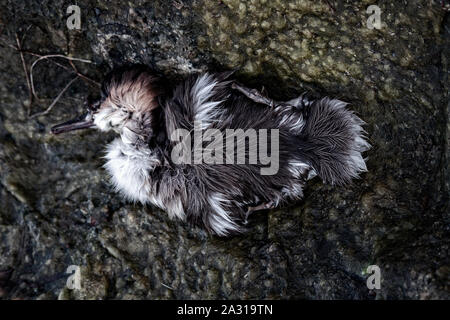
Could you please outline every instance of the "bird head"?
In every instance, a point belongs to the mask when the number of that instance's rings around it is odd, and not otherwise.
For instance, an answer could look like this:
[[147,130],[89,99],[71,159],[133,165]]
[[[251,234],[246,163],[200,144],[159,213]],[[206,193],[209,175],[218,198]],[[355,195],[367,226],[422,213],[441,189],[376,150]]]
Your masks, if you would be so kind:
[[74,119],[55,126],[51,129],[52,133],[58,134],[70,131],[88,128],[94,128],[104,131],[108,131],[112,130],[122,135],[126,130],[141,130],[146,127],[150,127],[152,120],[152,111],[158,107],[158,97],[162,91],[159,85],[159,79],[148,67],[140,65],[133,65],[131,66],[126,66],[115,69],[108,74],[102,84],[102,96],[100,100],[86,103],[84,114]]

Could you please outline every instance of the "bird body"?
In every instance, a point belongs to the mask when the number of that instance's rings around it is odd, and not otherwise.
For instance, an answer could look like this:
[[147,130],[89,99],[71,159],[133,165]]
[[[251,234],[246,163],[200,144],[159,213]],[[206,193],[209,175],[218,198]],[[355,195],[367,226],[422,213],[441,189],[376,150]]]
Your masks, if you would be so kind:
[[317,174],[326,182],[338,185],[346,183],[367,169],[361,153],[370,148],[364,137],[363,121],[346,108],[346,103],[333,99],[309,100],[303,96],[284,103],[276,103],[256,92],[237,85],[231,79],[231,73],[203,74],[190,77],[168,91],[150,69],[140,66],[132,66],[114,70],[104,81],[102,99],[89,108],[87,115],[80,121],[63,124],[53,128],[54,133],[93,126],[103,131],[114,130],[120,135],[107,146],[105,167],[115,188],[129,200],[146,204],[152,204],[166,211],[171,218],[177,218],[205,228],[211,233],[223,236],[243,231],[248,216],[251,212],[290,203],[302,198],[305,182]]

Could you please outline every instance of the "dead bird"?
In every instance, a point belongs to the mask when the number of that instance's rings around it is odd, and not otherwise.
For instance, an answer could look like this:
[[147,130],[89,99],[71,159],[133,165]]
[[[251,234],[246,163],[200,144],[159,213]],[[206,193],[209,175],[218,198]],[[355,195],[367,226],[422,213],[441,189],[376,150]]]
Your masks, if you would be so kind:
[[[302,198],[305,182],[317,175],[326,183],[344,185],[367,169],[362,153],[370,148],[366,139],[362,120],[346,107],[347,103],[331,98],[311,99],[304,95],[286,102],[275,101],[255,89],[250,89],[232,80],[232,72],[194,75],[169,89],[164,85],[165,81],[149,68],[141,65],[132,65],[115,69],[103,81],[101,99],[88,105],[85,115],[51,128],[54,134],[85,128],[94,128],[104,131],[112,130],[121,135],[107,146],[105,167],[115,188],[130,201],[152,204],[166,211],[171,218],[178,218],[204,228],[210,233],[225,236],[244,231],[247,218],[250,213],[291,203]],[[231,140],[238,141],[237,145],[225,148],[220,136],[231,132]],[[256,150],[271,150],[263,157],[254,157]],[[273,171],[265,174],[262,169],[267,169],[269,164]],[[269,154],[275,164],[270,164],[266,161]],[[196,135],[203,138],[195,142]],[[209,152],[209,161],[205,161]]]

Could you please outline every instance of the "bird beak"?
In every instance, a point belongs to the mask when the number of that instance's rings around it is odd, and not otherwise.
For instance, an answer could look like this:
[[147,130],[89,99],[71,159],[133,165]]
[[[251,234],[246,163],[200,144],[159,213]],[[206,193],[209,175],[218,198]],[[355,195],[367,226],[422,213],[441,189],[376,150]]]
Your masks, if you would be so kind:
[[58,134],[71,131],[89,128],[95,126],[94,121],[93,123],[92,113],[88,112],[76,118],[66,122],[56,125],[51,128],[51,132],[54,134]]

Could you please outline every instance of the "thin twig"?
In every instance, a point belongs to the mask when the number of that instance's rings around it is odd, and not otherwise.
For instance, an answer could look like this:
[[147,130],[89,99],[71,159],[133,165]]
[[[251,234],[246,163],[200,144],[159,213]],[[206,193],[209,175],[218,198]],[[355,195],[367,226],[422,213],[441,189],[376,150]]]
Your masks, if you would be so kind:
[[[81,77],[84,80],[92,83],[99,87],[102,85],[98,82],[90,78],[79,72],[78,71],[63,65],[55,61],[56,60],[49,59],[50,62],[68,71],[74,72],[77,76]],[[18,48],[14,46],[9,44],[6,40],[0,37],[0,40],[7,46],[17,51],[19,51],[24,54],[27,54],[38,57],[40,58],[45,56],[40,54],[39,54]],[[67,56],[62,56],[65,57]]]
[[[7,46],[11,48],[24,54],[27,54],[38,57],[43,57],[43,55],[28,51],[27,50],[19,49],[16,47],[8,43],[7,42],[5,39],[0,37],[0,40]],[[51,62],[56,65],[65,69],[69,71],[72,71],[72,69],[57,62],[53,60],[48,60]],[[84,78],[86,78],[90,81],[97,84],[97,82],[87,77]]]
[[33,78],[33,70],[37,63],[40,61],[51,58],[62,58],[66,59],[70,61],[71,60],[79,61],[87,63],[93,63],[89,60],[77,58],[74,58],[59,54],[53,54],[51,55],[46,55],[39,58],[35,60],[31,66],[30,70],[30,74],[31,88],[33,96],[38,100],[39,100],[39,98],[36,93],[35,90]]
[[[100,87],[101,85],[101,84],[85,76],[79,72],[72,60],[69,60],[69,63],[71,66],[76,75],[95,84]],[[91,61],[90,63],[92,63]]]
[[29,25],[26,30],[25,30],[21,40],[21,43],[23,43],[26,36],[29,30],[32,26],[33,25]]
[[29,116],[30,118],[34,118],[48,114],[64,93],[72,84],[78,77],[76,77],[72,79],[64,88],[53,101],[47,109],[41,112],[39,112]]
[[[69,57],[61,54],[56,54],[42,55],[28,51],[22,50],[22,43],[27,33],[31,26],[28,26],[23,35],[21,42],[17,33],[15,35],[17,47],[10,44],[4,39],[0,37],[0,40],[6,44],[9,47],[19,52],[24,70],[29,91],[29,104],[27,107],[27,113],[30,118],[34,118],[48,114],[56,104],[62,96],[74,82],[78,77],[86,81],[88,81],[100,87],[100,83],[93,80],[79,72],[73,61],[78,61],[88,63],[93,63],[89,60]],[[46,110],[31,115],[31,108],[33,101],[33,96],[36,100],[40,100],[35,91],[33,76],[33,69],[41,60],[48,60],[56,65],[76,74],[76,77],[71,80],[51,103]],[[29,73],[26,64],[24,54],[29,54],[38,57],[31,65]],[[67,60],[72,68],[63,65],[50,58],[62,58]],[[0,32],[0,34],[3,30],[3,27]]]
[[174,290],[172,287],[161,282],[161,285],[171,290]]
[[76,67],[72,61],[73,60],[70,60],[68,61],[71,66],[76,73],[78,72],[77,68]]
[[336,10],[332,4],[329,0],[325,0],[325,1],[333,13],[336,11]]
[[19,39],[17,32],[15,35],[16,36],[17,48],[20,54],[21,59],[25,75],[29,92],[29,103],[27,107],[27,111],[28,117],[31,113],[31,107],[33,100],[32,87],[32,83],[26,65],[23,53],[21,51],[21,43]]

